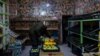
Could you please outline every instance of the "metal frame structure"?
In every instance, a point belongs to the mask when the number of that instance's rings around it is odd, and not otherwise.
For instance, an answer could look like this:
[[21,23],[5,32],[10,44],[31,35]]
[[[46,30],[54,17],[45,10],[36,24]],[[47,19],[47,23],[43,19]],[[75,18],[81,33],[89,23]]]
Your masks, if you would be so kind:
[[[81,18],[77,20],[75,20],[74,16],[72,21],[72,18],[71,21],[69,18],[68,21],[68,30],[67,28],[68,32],[68,41],[70,43],[70,47],[73,49],[72,45],[73,47],[74,45],[74,47],[79,49],[81,51],[80,55],[81,54],[80,56],[83,54],[81,53],[85,53],[85,49],[84,44],[85,41],[84,38],[90,39],[90,40],[98,42],[98,45],[96,46],[98,46],[100,41],[98,37],[100,37],[98,35],[100,34],[98,34],[97,33],[97,39],[93,38],[89,37],[91,36],[85,35],[83,34],[84,30],[84,28],[83,23],[86,22],[93,22],[98,21],[100,23],[100,13],[97,18],[97,16],[93,16],[93,19],[88,19],[87,17],[87,20],[84,16],[83,18],[85,19],[81,19]],[[78,46],[75,44],[73,44],[75,43],[70,40],[74,40],[70,38],[72,37],[69,36],[72,32],[73,33],[80,36],[79,38],[80,40],[80,46]],[[80,32],[76,32],[72,30],[70,30],[71,26],[70,28],[71,25],[69,24],[74,22],[79,22],[80,26],[79,27],[78,26],[79,30],[77,30],[73,28],[75,30]],[[98,33],[99,33],[100,25],[99,23],[98,26],[99,24],[99,28],[92,31],[90,33],[94,32],[98,30]],[[98,47],[96,48],[100,49],[100,47]],[[88,16],[87,14],[86,16]],[[92,17],[91,15],[90,17]],[[77,18],[78,18],[78,17],[77,16]],[[76,37],[75,36],[75,38],[76,38]],[[77,36],[77,38],[78,38],[78,37]],[[76,50],[76,52],[77,52],[77,51]]]
[[0,7],[1,6],[0,10],[1,9],[3,10],[0,12],[0,16],[3,18],[0,18],[1,19],[0,22],[0,27],[1,25],[0,29],[2,29],[2,38],[3,36],[2,43],[0,44],[0,48],[6,49],[6,47],[4,46],[6,46],[8,42],[7,41],[8,37],[9,33],[8,35],[9,32],[7,31],[9,28],[9,18],[8,11],[8,7],[7,3],[6,3],[2,0],[0,0],[0,5],[1,3]]

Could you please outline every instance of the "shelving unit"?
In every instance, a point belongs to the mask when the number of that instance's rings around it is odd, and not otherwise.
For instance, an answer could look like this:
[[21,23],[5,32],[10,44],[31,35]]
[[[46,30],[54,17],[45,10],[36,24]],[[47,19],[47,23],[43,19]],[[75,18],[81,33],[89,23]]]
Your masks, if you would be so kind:
[[[20,37],[17,38],[19,39],[23,42],[22,43],[26,45],[30,44],[29,39],[30,41],[29,36],[29,30],[31,25],[34,24],[38,23],[38,21],[32,20],[14,20],[16,21],[12,20],[14,21],[10,21],[11,25],[10,23],[11,29],[12,30],[18,34],[22,36],[22,38]],[[55,31],[56,31],[58,36],[56,36],[57,39],[59,39],[59,35],[58,34],[59,30],[58,30],[59,28],[56,23],[56,27],[52,27],[51,23],[52,25],[53,23],[51,22],[55,22],[58,23],[58,21],[56,21],[50,20],[46,20],[47,23],[49,21],[50,23],[49,27],[48,25],[47,28],[48,32],[51,33]],[[55,34],[49,34],[52,35],[55,37],[54,35]],[[54,24],[54,26],[55,26],[55,25]],[[23,40],[24,41],[22,41],[22,40]],[[27,43],[26,44],[26,42],[27,42]]]
[[8,12],[8,3],[5,3],[8,1],[0,0],[0,42],[1,40],[0,45],[0,49],[3,49],[1,48],[5,49],[7,44],[8,44],[7,41],[9,39],[8,34],[9,36],[9,32],[6,31],[9,29],[9,25]]
[[[84,53],[93,52],[99,52],[98,49],[99,49],[98,45],[99,41],[98,37],[100,28],[99,29],[100,24],[99,26],[100,18],[100,12],[98,11],[99,12],[90,13],[92,14],[81,15],[73,16],[69,18],[68,19],[68,29],[66,29],[68,32],[68,36],[67,40],[69,44],[69,45],[72,49],[72,52],[80,56]],[[73,25],[75,25],[71,27],[71,25],[69,24],[74,23]]]
[[58,20],[44,20],[45,22],[46,25],[47,23],[47,28],[48,32],[51,36],[52,37],[59,40],[60,38],[60,33],[59,35],[60,31],[59,20],[58,22],[59,18]]
[[[11,25],[10,25],[12,30],[19,32],[17,31],[21,32],[22,31],[27,31],[28,34],[28,31],[31,25],[39,22],[35,21],[36,20],[10,20]],[[54,20],[50,19],[52,20],[43,19],[42,21],[45,21],[46,24],[48,24],[47,29],[49,31],[53,30],[51,31],[56,30],[58,31],[59,27],[59,25],[58,27],[59,23],[58,20]],[[40,21],[42,20],[37,20]]]

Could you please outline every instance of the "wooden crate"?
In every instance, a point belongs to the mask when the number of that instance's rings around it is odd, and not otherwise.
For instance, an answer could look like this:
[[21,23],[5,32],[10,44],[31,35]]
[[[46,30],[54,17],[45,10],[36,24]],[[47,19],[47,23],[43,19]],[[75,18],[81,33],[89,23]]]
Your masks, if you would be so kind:
[[63,56],[65,55],[61,52],[43,52],[41,50],[39,56]]

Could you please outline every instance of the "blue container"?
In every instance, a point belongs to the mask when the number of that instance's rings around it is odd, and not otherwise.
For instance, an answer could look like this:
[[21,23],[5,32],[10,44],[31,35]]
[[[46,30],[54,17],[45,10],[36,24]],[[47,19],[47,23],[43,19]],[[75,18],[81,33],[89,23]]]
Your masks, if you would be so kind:
[[12,56],[21,56],[22,48],[21,42],[20,41],[16,41],[15,44],[14,44],[9,47],[12,47]]
[[20,44],[19,46],[17,46],[15,45],[13,49],[13,54],[11,55],[16,56],[20,56],[22,51],[21,48]]

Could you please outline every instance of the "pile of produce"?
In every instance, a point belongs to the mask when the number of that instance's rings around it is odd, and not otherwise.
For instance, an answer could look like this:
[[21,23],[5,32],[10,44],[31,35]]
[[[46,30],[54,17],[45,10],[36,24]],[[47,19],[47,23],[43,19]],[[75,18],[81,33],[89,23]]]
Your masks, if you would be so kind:
[[44,39],[43,50],[53,50],[51,51],[55,50],[58,50],[59,49],[56,43],[53,38],[46,38]]

